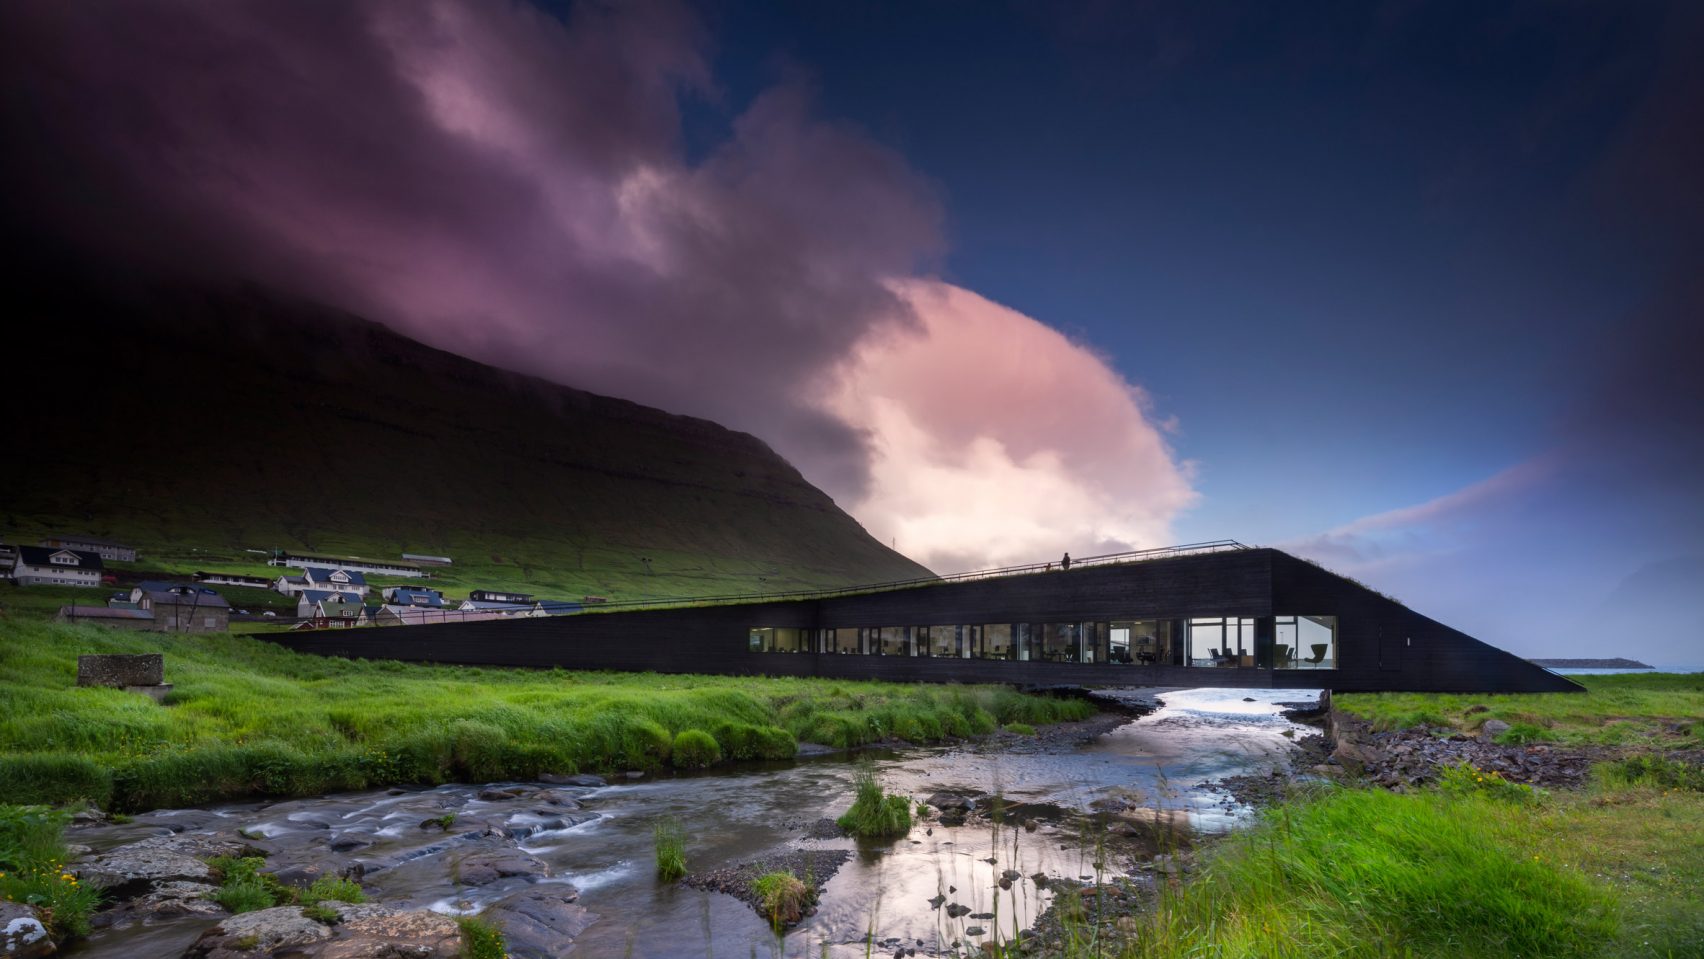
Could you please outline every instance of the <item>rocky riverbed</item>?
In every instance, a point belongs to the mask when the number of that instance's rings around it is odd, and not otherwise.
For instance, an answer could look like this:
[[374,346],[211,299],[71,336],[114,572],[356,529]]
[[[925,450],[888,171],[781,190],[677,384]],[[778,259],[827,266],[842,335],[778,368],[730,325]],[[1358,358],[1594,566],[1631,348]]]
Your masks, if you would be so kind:
[[[879,749],[689,774],[399,789],[148,813],[125,822],[85,815],[68,837],[83,848],[75,869],[111,894],[91,937],[69,948],[72,956],[137,958],[455,956],[463,946],[456,918],[475,915],[503,929],[512,956],[828,955],[969,955],[1037,924],[1059,891],[1081,883],[1119,882],[1134,888],[1187,869],[1187,848],[1195,834],[1234,828],[1248,813],[1209,786],[1227,775],[1264,773],[1286,763],[1296,736],[1306,734],[1270,702],[1246,702],[1244,692],[1193,691],[1168,695],[1173,704],[1139,721],[1126,713],[940,747]],[[207,859],[263,855],[263,870],[296,889],[329,875],[360,883],[368,903],[282,906],[232,916],[212,898],[217,878]],[[870,762],[887,788],[928,806],[907,837],[867,843],[843,836],[831,821],[847,808],[856,762]],[[780,939],[751,903],[750,878],[780,866],[819,886],[817,910]],[[667,815],[686,826],[689,883],[659,883],[655,875],[651,825]]]

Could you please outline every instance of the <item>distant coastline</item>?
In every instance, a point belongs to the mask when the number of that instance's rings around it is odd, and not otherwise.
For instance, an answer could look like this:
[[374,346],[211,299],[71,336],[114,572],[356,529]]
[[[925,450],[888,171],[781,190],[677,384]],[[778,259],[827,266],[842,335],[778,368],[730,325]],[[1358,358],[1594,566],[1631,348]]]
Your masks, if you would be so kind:
[[1623,658],[1536,658],[1528,660],[1533,664],[1552,669],[1636,669],[1655,670],[1653,666],[1634,660]]

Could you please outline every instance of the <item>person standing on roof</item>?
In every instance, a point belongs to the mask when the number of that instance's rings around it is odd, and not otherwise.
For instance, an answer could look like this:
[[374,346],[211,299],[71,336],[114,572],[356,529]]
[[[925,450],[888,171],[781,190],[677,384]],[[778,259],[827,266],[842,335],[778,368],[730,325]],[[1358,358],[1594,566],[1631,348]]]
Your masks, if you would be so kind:
[[1063,557],[1060,566],[1061,564],[1062,571],[1067,571],[1070,569],[1072,562],[1071,558],[1068,552],[1066,552]]

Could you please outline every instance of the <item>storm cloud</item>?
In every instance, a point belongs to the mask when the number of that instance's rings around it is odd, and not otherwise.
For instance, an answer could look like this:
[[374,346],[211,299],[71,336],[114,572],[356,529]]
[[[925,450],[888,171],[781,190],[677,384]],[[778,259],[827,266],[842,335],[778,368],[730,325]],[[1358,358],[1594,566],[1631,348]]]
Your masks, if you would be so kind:
[[[1056,552],[1158,544],[1191,496],[1187,476],[1148,417],[1142,394],[1091,352],[1031,319],[929,277],[943,256],[943,211],[931,186],[898,155],[851,127],[818,117],[806,86],[781,84],[742,106],[717,143],[689,153],[682,139],[682,103],[721,96],[708,70],[704,27],[675,4],[576,4],[564,20],[525,3],[384,2],[360,3],[8,4],[0,11],[13,226],[167,274],[254,281],[363,313],[440,348],[579,387],[717,420],[761,436],[880,535],[925,560],[958,565]],[[964,489],[999,489],[1011,479],[1023,497],[964,497]]]

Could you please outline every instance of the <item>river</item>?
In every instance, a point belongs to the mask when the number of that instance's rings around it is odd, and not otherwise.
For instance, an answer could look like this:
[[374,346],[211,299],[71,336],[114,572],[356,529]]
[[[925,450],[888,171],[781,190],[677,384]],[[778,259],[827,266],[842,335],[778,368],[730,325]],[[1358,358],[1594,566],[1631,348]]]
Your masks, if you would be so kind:
[[[252,802],[146,814],[127,824],[82,827],[70,838],[100,850],[171,831],[241,831],[274,853],[272,867],[341,869],[358,861],[369,898],[456,913],[477,913],[523,887],[570,882],[595,920],[579,934],[570,955],[591,957],[866,956],[872,929],[880,956],[909,945],[922,955],[946,953],[1027,927],[1049,902],[1049,885],[1030,876],[1070,879],[1137,870],[1171,845],[1238,827],[1251,813],[1207,784],[1228,776],[1264,772],[1287,762],[1295,740],[1315,730],[1286,720],[1278,703],[1317,696],[1307,691],[1194,690],[1162,692],[1162,708],[1080,743],[1049,737],[861,752],[887,787],[920,801],[941,792],[971,797],[977,808],[963,826],[923,819],[903,839],[881,842],[809,837],[813,827],[848,808],[856,765],[843,753],[692,775],[665,775],[502,796],[503,784],[375,791],[281,802]],[[807,850],[847,850],[851,858],[823,884],[818,911],[780,939],[750,907],[729,895],[655,880],[652,827],[661,816],[676,816],[686,827],[688,870],[699,872]],[[67,953],[83,959],[177,957],[213,919],[186,917],[99,931]],[[496,843],[543,867],[471,886],[472,863]],[[420,827],[426,819],[454,813],[450,834]],[[564,805],[540,806],[544,794]],[[966,907],[953,917],[943,903]]]

